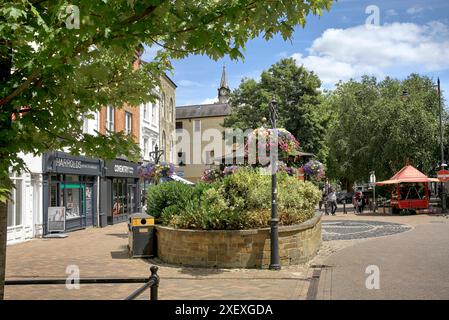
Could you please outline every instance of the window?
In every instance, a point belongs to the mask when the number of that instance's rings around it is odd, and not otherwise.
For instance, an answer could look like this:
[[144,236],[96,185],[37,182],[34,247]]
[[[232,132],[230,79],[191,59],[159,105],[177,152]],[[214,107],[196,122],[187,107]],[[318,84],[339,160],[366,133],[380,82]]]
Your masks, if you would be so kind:
[[200,132],[201,130],[201,121],[199,120],[194,120],[194,132]]
[[85,114],[84,113],[83,120],[83,133],[89,133],[89,127],[88,123],[89,119],[85,117],[87,115]]
[[151,119],[153,123],[156,123],[156,116],[157,106],[156,104],[152,104],[152,116],[151,114],[152,119]]
[[149,112],[148,113],[149,103],[145,103],[142,105],[143,109],[143,118],[146,120],[148,120]]
[[132,126],[132,114],[129,112],[125,112],[125,133],[127,134],[131,134]]
[[10,227],[18,226],[22,224],[22,180],[18,179],[14,181],[15,188],[11,189],[11,197],[13,201],[8,201],[7,216],[7,226]]
[[173,109],[174,107],[173,98],[170,98],[169,113],[169,120],[172,121],[174,120],[173,113],[174,115],[174,109]]
[[178,156],[178,160],[177,162],[179,166],[185,166],[185,152],[181,151],[183,150],[181,148],[177,154]]
[[166,136],[165,131],[163,131],[162,138],[162,146],[161,146],[163,150],[163,161],[166,161],[166,154],[167,150],[166,149]]
[[176,129],[178,130],[179,129],[183,129],[183,122],[181,121],[177,122],[176,123]]
[[146,158],[148,156],[149,152],[148,148],[149,146],[149,142],[148,138],[145,137],[144,139],[143,152],[143,158]]
[[212,151],[206,151],[206,164],[213,164],[213,160],[215,155],[214,152],[214,150],[210,150]]
[[166,112],[165,103],[165,93],[162,93],[161,108],[161,112],[160,116],[165,117],[166,113],[164,112]]
[[111,131],[115,131],[115,110],[113,107],[109,106],[106,109],[106,130]]

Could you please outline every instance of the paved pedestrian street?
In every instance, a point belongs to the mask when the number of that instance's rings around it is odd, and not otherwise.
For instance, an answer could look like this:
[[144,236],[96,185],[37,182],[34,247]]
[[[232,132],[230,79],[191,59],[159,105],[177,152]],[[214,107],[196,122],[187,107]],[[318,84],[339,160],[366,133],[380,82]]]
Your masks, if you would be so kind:
[[[449,279],[446,271],[449,267],[449,253],[445,247],[449,240],[449,221],[446,217],[426,215],[405,216],[371,215],[357,216],[353,214],[344,215],[340,212],[335,216],[323,216],[323,235],[334,232],[335,239],[330,238],[323,242],[319,254],[307,264],[297,266],[283,267],[281,271],[250,269],[214,269],[196,268],[168,265],[157,259],[132,259],[128,257],[126,223],[99,229],[94,228],[68,233],[65,239],[38,239],[7,247],[7,280],[29,278],[67,278],[67,266],[75,265],[79,267],[81,277],[148,277],[150,265],[158,265],[161,280],[159,290],[159,299],[274,299],[293,300],[313,299],[418,298],[449,298]],[[123,299],[142,284],[81,284],[79,289],[67,289],[65,285],[10,285],[6,287],[6,299]],[[378,265],[381,273],[381,290],[366,290],[365,281],[367,276],[365,272],[368,265]],[[391,235],[384,234],[378,226],[400,226],[401,232]],[[149,293],[145,293],[140,299],[148,299]],[[380,230],[374,237],[369,234]],[[358,235],[346,237],[354,232]],[[337,233],[344,236],[336,237]]]
[[[119,224],[100,229],[94,228],[68,233],[68,237],[63,239],[37,239],[21,244],[9,246],[7,250],[7,279],[30,278],[67,278],[66,267],[74,264],[79,267],[81,277],[149,277],[149,266],[154,265],[159,266],[160,283],[159,299],[302,299],[306,297],[308,286],[308,266],[288,267],[279,272],[267,270],[213,269],[191,268],[166,265],[157,259],[129,259],[127,248],[127,224]],[[18,286],[12,285],[6,287],[6,299],[123,299],[142,284],[80,284],[80,289],[69,290],[63,285],[26,285]],[[148,298],[149,293],[141,298]]]

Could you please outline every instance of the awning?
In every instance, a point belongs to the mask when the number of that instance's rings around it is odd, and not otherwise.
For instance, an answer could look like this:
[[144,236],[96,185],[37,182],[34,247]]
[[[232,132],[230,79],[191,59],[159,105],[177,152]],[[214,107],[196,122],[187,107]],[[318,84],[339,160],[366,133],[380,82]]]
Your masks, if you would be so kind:
[[418,183],[435,182],[439,182],[440,180],[436,178],[430,178],[428,177],[417,169],[410,165],[407,165],[404,167],[392,177],[388,180],[377,182],[376,185],[398,184],[401,183]]

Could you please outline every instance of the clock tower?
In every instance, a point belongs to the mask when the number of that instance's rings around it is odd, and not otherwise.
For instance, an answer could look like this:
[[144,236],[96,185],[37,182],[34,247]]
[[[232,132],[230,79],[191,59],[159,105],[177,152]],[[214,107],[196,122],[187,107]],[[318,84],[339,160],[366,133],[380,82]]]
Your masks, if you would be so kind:
[[225,67],[224,65],[223,68],[221,79],[220,86],[218,89],[218,97],[219,103],[227,103],[229,99],[229,94],[231,90],[230,91],[227,81],[227,79]]

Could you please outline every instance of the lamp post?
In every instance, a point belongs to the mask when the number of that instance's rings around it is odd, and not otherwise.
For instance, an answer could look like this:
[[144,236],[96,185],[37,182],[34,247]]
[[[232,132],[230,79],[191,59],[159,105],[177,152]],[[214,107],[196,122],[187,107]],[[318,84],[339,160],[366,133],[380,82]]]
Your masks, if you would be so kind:
[[[441,165],[440,163],[441,170],[444,170],[447,165],[445,162],[444,157],[443,135],[442,114],[443,113],[441,101],[441,97],[440,80],[438,76],[437,81],[437,85],[433,84],[433,88],[437,88],[438,96],[439,117],[440,131],[440,145],[441,161]],[[440,182],[441,192],[441,199],[442,213],[446,213],[446,194],[443,182]],[[407,91],[403,91],[401,98],[404,101],[408,99],[409,95]]]
[[164,150],[159,150],[157,143],[155,146],[155,150],[150,152],[149,154],[150,158],[153,158],[155,164],[158,164],[160,159],[160,158],[164,152]]
[[[443,135],[442,114],[441,94],[440,85],[440,80],[438,76],[437,81],[438,100],[439,108],[439,112],[440,132],[440,142],[441,162],[441,170],[444,170],[447,165],[445,164],[444,157]],[[446,194],[444,184],[445,183],[441,182],[442,192],[442,213],[446,213]]]
[[[271,258],[269,268],[271,270],[280,270],[281,268],[279,255],[278,232],[278,221],[279,223],[277,212],[277,179],[276,175],[277,171],[277,152],[275,153],[273,152],[273,148],[278,148],[277,143],[275,146],[273,143],[270,152],[270,161],[272,170],[271,174],[272,178],[272,193],[271,216],[271,222],[270,220],[271,228]],[[277,109],[277,103],[274,97],[273,97],[270,103],[270,119],[272,124],[272,128],[273,138],[277,139],[276,117]]]

